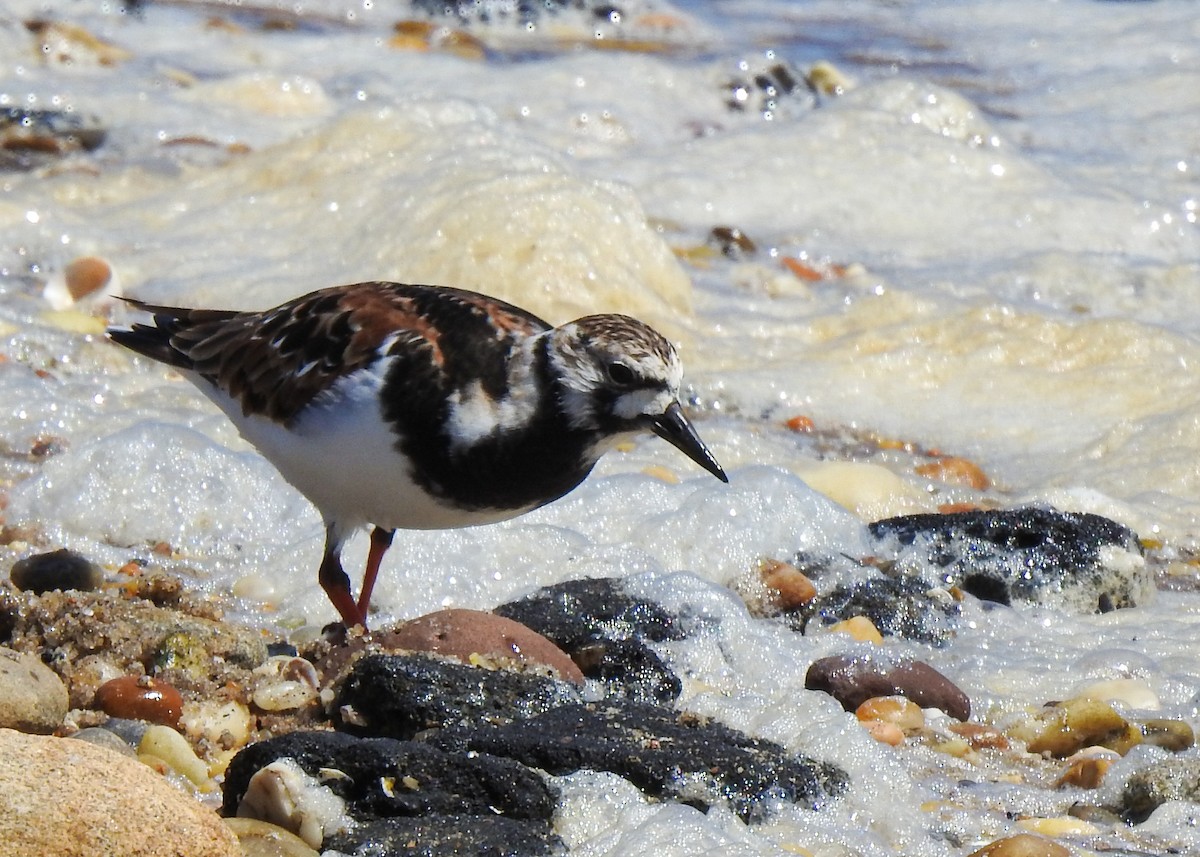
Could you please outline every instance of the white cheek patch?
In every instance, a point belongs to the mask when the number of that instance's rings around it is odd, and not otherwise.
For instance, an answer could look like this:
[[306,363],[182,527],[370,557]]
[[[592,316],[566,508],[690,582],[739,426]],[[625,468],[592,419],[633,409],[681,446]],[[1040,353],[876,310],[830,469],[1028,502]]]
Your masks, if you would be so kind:
[[675,395],[669,390],[640,389],[622,395],[615,401],[612,410],[613,414],[623,420],[633,420],[643,416],[658,416],[664,413],[669,405],[676,401]]

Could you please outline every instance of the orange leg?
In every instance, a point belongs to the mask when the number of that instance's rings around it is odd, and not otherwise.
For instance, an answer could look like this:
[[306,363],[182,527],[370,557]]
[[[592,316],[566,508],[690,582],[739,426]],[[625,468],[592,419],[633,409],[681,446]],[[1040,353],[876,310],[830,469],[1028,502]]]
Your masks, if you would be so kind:
[[394,530],[383,529],[377,526],[372,529],[370,537],[370,546],[362,588],[357,604],[357,609],[362,619],[365,628],[365,620],[371,597],[380,566],[384,555],[391,545],[394,534]]
[[365,612],[359,609],[353,598],[349,579],[342,566],[340,558],[341,540],[335,537],[333,527],[328,527],[324,555],[318,572],[319,582],[348,629],[358,625],[365,625]]

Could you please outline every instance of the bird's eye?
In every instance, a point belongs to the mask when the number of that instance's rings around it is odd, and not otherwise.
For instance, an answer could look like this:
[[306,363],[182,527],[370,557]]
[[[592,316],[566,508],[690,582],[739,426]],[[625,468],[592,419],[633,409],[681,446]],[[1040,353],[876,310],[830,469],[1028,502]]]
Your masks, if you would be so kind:
[[615,384],[621,386],[627,386],[632,384],[635,379],[634,371],[627,365],[619,362],[615,362],[608,365],[608,374],[611,381]]

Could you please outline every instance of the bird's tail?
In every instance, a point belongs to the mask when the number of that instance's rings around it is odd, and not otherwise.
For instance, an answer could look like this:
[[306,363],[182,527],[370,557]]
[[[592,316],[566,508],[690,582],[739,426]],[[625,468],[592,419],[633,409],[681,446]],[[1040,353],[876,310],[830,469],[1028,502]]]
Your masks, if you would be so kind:
[[121,298],[135,308],[153,314],[153,324],[134,323],[128,328],[109,328],[106,332],[109,339],[146,357],[185,370],[194,369],[192,358],[177,346],[174,341],[177,334],[203,323],[222,320],[237,314],[235,311],[189,309],[152,304],[131,298]]

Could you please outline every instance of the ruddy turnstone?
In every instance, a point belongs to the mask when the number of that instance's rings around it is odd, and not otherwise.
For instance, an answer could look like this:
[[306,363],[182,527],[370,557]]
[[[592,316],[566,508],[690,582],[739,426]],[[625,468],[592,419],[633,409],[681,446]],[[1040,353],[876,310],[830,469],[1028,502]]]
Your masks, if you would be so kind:
[[[397,529],[441,529],[490,523],[518,516],[561,497],[582,482],[604,452],[624,436],[648,430],[667,440],[723,482],[728,478],[684,414],[678,399],[683,372],[675,348],[662,335],[633,318],[615,314],[590,315],[555,328],[519,307],[477,293],[440,287],[373,282],[322,289],[259,313],[167,307],[131,300],[132,305],[153,315],[153,323],[108,330],[111,340],[179,370],[226,413],[239,430],[322,514],[327,534],[318,580],[347,626],[363,625],[380,563]],[[340,558],[343,543],[357,528],[372,526],[362,589],[356,602]]]

